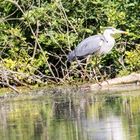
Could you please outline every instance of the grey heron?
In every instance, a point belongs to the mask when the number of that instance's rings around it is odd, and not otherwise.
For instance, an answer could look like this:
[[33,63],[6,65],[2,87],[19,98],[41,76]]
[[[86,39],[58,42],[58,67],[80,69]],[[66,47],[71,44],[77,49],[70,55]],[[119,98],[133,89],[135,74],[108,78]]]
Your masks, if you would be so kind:
[[95,54],[101,55],[109,53],[111,51],[115,44],[115,40],[113,36],[115,34],[127,34],[127,32],[113,28],[114,27],[110,27],[106,28],[104,32],[102,33],[104,34],[94,35],[89,37],[85,39],[80,43],[79,44],[74,50],[69,53],[67,57],[67,61],[70,62],[77,59],[77,60],[80,59],[85,58],[90,55]]

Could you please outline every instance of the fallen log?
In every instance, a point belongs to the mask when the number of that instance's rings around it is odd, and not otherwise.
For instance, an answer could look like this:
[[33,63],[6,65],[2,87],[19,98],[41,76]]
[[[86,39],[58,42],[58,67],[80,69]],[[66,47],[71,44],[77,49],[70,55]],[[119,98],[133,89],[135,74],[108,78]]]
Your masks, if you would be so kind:
[[83,89],[85,88],[86,90],[88,89],[93,91],[94,90],[113,90],[117,91],[120,90],[118,91],[123,90],[129,90],[140,89],[140,74],[136,73],[133,73],[127,76],[120,77],[112,79],[111,79],[101,82],[95,84],[85,85],[80,88],[84,88]]

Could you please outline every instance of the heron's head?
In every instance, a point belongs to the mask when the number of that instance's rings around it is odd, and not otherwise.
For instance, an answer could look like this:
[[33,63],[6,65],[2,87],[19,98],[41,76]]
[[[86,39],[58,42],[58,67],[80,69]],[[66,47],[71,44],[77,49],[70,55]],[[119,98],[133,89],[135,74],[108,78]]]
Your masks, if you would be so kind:
[[111,35],[112,36],[116,34],[127,34],[127,32],[120,30],[117,29],[112,27],[109,27],[105,29],[104,34],[105,35]]

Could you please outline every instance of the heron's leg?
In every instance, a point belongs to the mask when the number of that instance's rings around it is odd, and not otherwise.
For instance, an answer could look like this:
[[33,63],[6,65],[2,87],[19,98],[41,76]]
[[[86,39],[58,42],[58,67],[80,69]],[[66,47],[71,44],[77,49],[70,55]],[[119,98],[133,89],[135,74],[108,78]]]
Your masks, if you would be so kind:
[[84,80],[85,78],[85,71],[83,67],[83,63],[81,62],[84,60],[78,60],[76,57],[76,60],[78,67],[79,68],[83,71],[81,72],[80,73]]
[[88,64],[90,61],[91,56],[89,55],[86,60],[86,64]]
[[81,67],[81,63],[79,59],[78,61],[77,57],[76,60],[77,64],[80,68]]
[[100,60],[99,56],[96,56],[95,61],[95,67],[98,67],[100,62]]
[[[86,69],[88,72],[88,76],[89,74],[88,78],[91,79],[94,77],[98,84],[98,81],[99,83],[98,76],[96,71],[97,63],[97,58],[95,58],[95,64],[90,63],[92,64],[90,65],[89,70],[87,67],[90,62],[91,58],[91,56],[88,56],[86,65]],[[94,66],[93,67],[93,65],[94,65]]]
[[[99,65],[101,60],[100,59],[97,55],[95,59],[95,64],[93,70],[92,70],[95,77],[95,79],[97,82],[98,84],[99,82],[99,78],[100,80],[100,81],[104,81],[104,78],[100,71]],[[99,85],[100,85],[101,84],[99,84]]]
[[100,62],[99,62],[96,68],[97,68],[97,71],[100,77],[100,81],[102,82],[107,80],[106,79],[107,74],[104,72],[106,71],[104,67],[104,70],[102,67],[102,73],[101,71]]
[[[89,61],[91,57],[89,56],[85,58],[80,61],[80,66],[83,72],[84,78],[88,77],[86,78],[90,79],[91,79],[91,78],[89,74],[88,67]],[[81,64],[82,64],[82,65],[81,66]]]
[[86,61],[85,69],[87,70],[87,67],[90,61],[91,56],[89,56],[91,55],[87,56]]
[[124,64],[124,58],[123,57],[125,56],[121,55],[118,60],[120,64],[121,64],[124,69],[126,69],[125,65]]
[[86,76],[90,81],[91,77],[91,68],[88,69],[88,64],[90,63],[91,55],[88,55],[84,60],[86,61],[84,65],[84,70],[86,71],[84,71],[86,75]]
[[94,69],[92,70],[94,75],[94,78],[97,83],[99,83],[98,76],[96,72],[96,69],[92,68]]
[[[97,65],[97,59],[99,58],[95,57],[95,63],[93,63],[95,64],[91,63],[91,66],[89,70],[89,78],[91,79],[93,79],[97,82],[95,83],[99,83],[97,71],[96,69]],[[87,61],[89,61],[90,57],[89,57]]]

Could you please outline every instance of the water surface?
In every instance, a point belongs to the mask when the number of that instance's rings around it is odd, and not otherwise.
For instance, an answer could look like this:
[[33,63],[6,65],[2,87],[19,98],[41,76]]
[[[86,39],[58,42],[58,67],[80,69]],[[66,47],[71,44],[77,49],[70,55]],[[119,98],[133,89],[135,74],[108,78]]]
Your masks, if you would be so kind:
[[140,91],[133,91],[125,93],[109,94],[107,92],[103,94],[87,93],[81,95],[78,93],[72,96],[55,96],[51,97],[47,96],[40,97],[36,99],[25,100],[9,101],[5,102],[1,101],[0,104],[0,140],[139,140],[140,138]]

